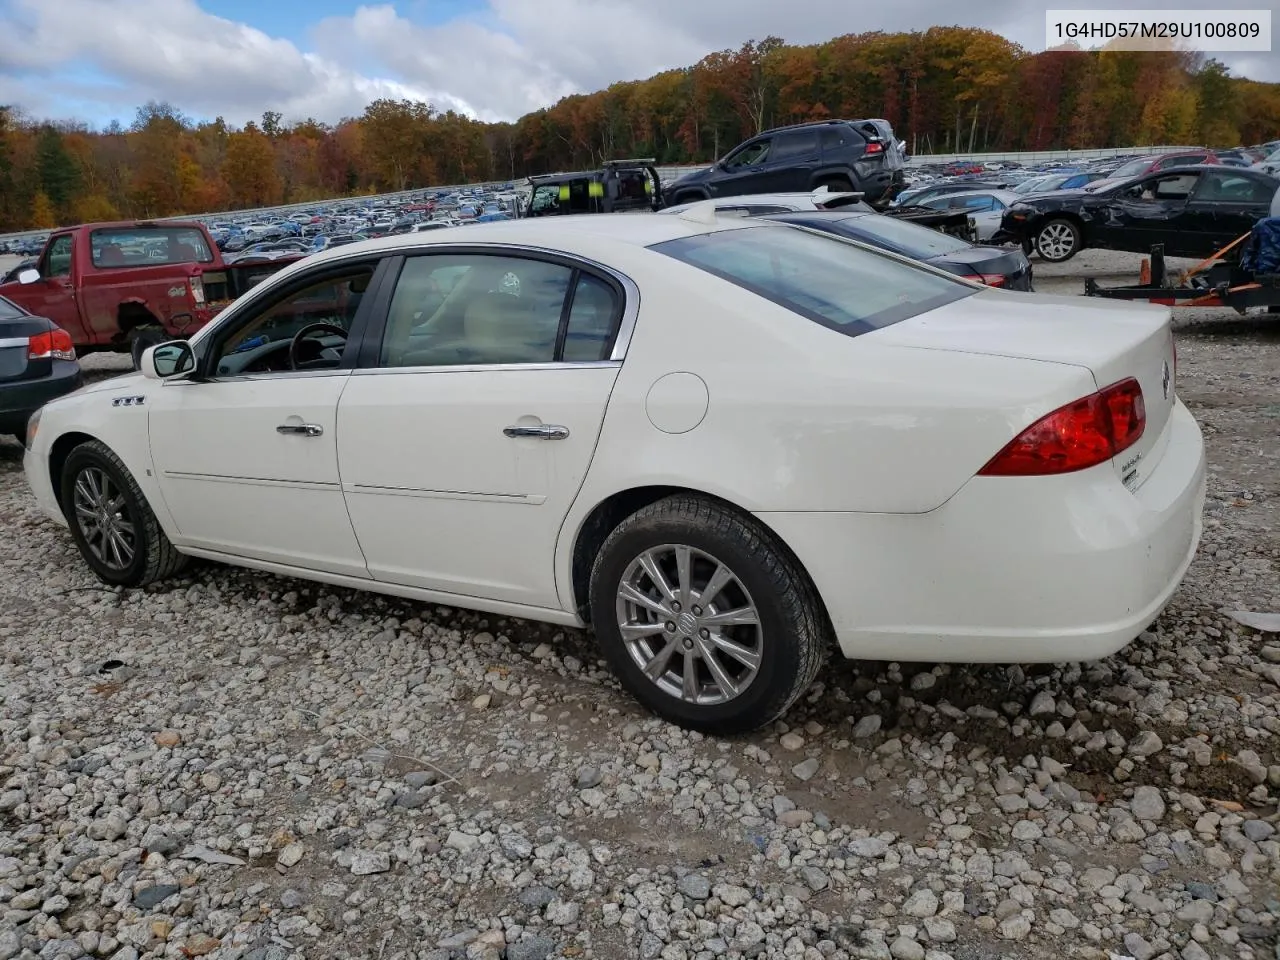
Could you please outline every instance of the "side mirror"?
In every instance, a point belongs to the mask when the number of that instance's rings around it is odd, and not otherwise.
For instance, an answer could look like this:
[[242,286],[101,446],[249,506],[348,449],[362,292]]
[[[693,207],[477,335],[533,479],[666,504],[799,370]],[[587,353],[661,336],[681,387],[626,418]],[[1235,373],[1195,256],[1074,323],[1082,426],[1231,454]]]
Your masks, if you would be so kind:
[[41,276],[38,270],[33,268],[29,268],[23,270],[18,273],[17,278],[18,282],[23,285],[28,285],[39,281]]
[[195,368],[195,360],[193,350],[187,341],[173,341],[148,348],[142,353],[139,368],[147,379],[162,380],[179,379],[192,373]]

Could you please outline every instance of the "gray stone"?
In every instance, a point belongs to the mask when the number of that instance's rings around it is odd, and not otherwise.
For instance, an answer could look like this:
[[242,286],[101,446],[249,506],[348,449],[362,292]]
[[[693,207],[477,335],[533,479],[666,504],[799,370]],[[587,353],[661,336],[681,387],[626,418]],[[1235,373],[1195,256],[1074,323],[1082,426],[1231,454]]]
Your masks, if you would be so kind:
[[556,942],[544,937],[533,937],[514,944],[509,944],[506,949],[506,960],[546,960],[557,948]]
[[1159,789],[1153,786],[1140,786],[1135,789],[1130,805],[1131,812],[1138,820],[1157,821],[1162,819],[1166,810],[1166,805]]
[[816,758],[809,758],[797,764],[792,768],[792,772],[795,777],[802,781],[807,781],[817,774],[820,768],[820,761]]
[[1213,885],[1198,881],[1191,881],[1184,884],[1187,891],[1194,899],[1201,900],[1206,900],[1215,903],[1219,900],[1219,895]]
[[580,906],[577,902],[558,900],[554,900],[545,907],[544,916],[547,922],[557,926],[568,926],[577,922],[580,914]]
[[404,780],[407,785],[415,790],[432,785],[438,780],[437,775],[431,771],[414,771],[404,775]]
[[465,855],[471,853],[480,846],[480,837],[454,830],[449,833],[445,841],[445,846],[456,850]]
[[151,910],[168,898],[180,892],[179,885],[163,884],[144,888],[136,893],[133,898],[134,904],[141,910]]
[[1146,939],[1136,932],[1130,932],[1124,936],[1123,941],[1127,953],[1137,960],[1149,960],[1156,955],[1157,951]]
[[923,888],[911,894],[903,905],[902,912],[911,917],[918,919],[924,919],[934,916],[938,911],[940,904],[937,896],[931,889]]
[[1164,745],[1160,737],[1152,731],[1141,731],[1128,743],[1128,751],[1131,756],[1140,757],[1149,757],[1160,751]]
[[585,790],[599,786],[603,779],[603,773],[596,767],[583,767],[578,772],[576,779],[576,786],[578,790]]
[[1009,940],[1024,940],[1031,932],[1031,923],[1021,912],[1007,917],[1000,921],[997,927],[997,933],[1001,938]]
[[853,728],[853,736],[857,739],[864,739],[872,736],[880,730],[882,725],[882,719],[880,715],[876,714],[869,714],[860,718],[855,724]]
[[885,841],[876,837],[870,837],[852,840],[848,845],[849,851],[858,857],[871,858],[883,858],[888,852],[891,846]]
[[357,850],[352,853],[350,869],[352,874],[359,876],[388,872],[391,868],[389,853],[381,851]]
[[1040,691],[1033,698],[1028,709],[1028,714],[1033,717],[1052,715],[1056,712],[1056,704],[1053,695],[1047,691]]
[[1202,923],[1207,925],[1212,921],[1215,911],[1214,904],[1207,900],[1193,900],[1178,909],[1175,915],[1178,920],[1187,923]]
[[703,901],[709,898],[711,891],[710,881],[705,877],[699,874],[690,872],[681,877],[677,883],[677,890],[685,896],[698,901]]
[[517,900],[526,907],[537,909],[542,909],[556,899],[556,892],[547,886],[535,885],[521,890],[517,896]]
[[1270,824],[1264,821],[1255,819],[1245,821],[1242,827],[1242,831],[1249,840],[1256,842],[1262,842],[1271,838],[1275,832],[1275,828]]
[[889,953],[896,960],[925,960],[925,948],[915,940],[901,935],[890,944]]
[[0,960],[11,960],[19,954],[22,948],[21,943],[21,938],[15,929],[7,929],[5,930],[0,930]]
[[814,866],[806,866],[801,868],[799,872],[802,879],[809,888],[815,892],[825,889],[829,884],[829,878],[823,871]]

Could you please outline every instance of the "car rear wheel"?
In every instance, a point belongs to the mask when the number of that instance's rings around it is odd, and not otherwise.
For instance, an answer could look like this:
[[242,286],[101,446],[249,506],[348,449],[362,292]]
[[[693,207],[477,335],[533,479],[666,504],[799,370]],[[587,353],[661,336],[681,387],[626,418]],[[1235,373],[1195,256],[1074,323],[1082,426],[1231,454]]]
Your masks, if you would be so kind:
[[1065,262],[1078,253],[1081,246],[1081,235],[1079,227],[1072,220],[1061,218],[1054,218],[1042,225],[1036,233],[1035,244],[1036,250],[1045,261],[1053,263]]
[[627,690],[654,713],[671,722],[708,733],[729,734],[752,730],[779,718],[812,683],[830,648],[830,630],[819,598],[804,572],[767,530],[723,504],[697,496],[679,495],[653,503],[622,522],[607,538],[594,563],[591,579],[591,615],[596,635],[613,670]]
[[74,540],[82,556],[100,580],[111,585],[142,586],[175,574],[190,560],[175,549],[165,534],[132,475],[114,452],[100,441],[89,441],[74,448],[66,459],[61,479],[62,504]]

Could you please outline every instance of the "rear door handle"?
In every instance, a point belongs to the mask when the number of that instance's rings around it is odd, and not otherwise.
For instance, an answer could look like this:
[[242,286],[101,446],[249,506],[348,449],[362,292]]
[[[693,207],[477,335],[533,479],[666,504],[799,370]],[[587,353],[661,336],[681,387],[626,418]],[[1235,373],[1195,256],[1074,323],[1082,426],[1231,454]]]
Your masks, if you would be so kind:
[[276,427],[277,433],[289,435],[300,435],[308,437],[320,437],[323,433],[323,429],[321,425],[315,424],[304,423],[302,424],[282,424]]
[[569,428],[559,425],[543,424],[536,426],[509,426],[503,429],[504,435],[511,438],[531,437],[550,440],[565,439],[570,435]]

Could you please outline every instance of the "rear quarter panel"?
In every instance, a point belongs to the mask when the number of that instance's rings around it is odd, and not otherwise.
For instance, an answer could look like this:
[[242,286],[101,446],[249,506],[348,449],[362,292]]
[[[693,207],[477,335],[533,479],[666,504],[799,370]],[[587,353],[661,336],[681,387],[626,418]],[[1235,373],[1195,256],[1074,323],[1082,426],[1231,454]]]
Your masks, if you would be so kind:
[[[592,509],[615,492],[642,486],[669,485],[713,494],[752,512],[803,511],[925,513],[944,503],[1018,432],[1043,414],[1096,389],[1091,374],[1084,367],[878,343],[875,332],[850,338],[711,276],[655,253],[628,271],[643,293],[635,333],[607,409],[597,450],[581,492],[567,517],[558,555],[563,576],[577,531]],[[669,373],[695,373],[705,384],[709,400],[704,418],[685,433],[664,433],[651,422],[646,403],[654,384]]]

